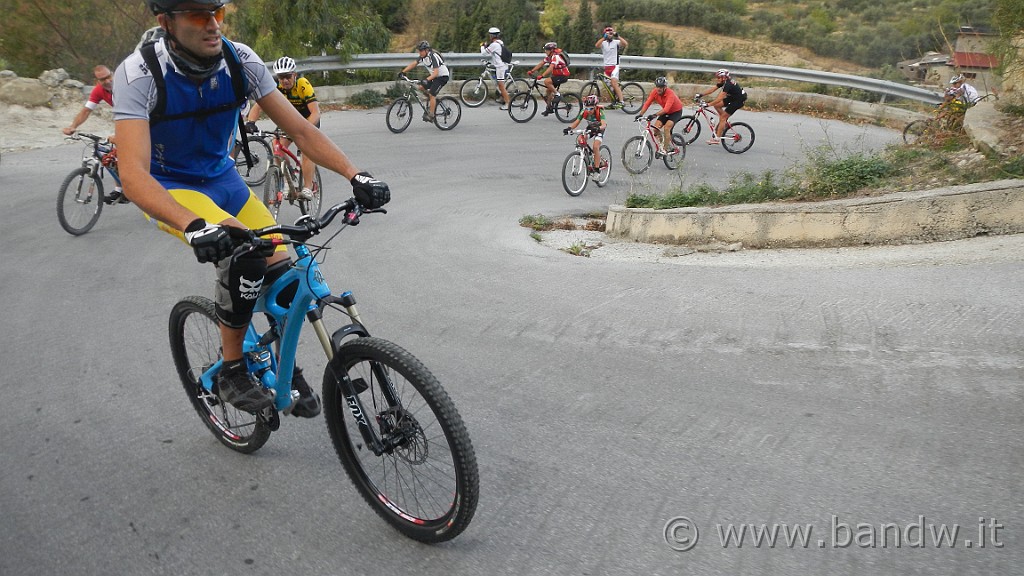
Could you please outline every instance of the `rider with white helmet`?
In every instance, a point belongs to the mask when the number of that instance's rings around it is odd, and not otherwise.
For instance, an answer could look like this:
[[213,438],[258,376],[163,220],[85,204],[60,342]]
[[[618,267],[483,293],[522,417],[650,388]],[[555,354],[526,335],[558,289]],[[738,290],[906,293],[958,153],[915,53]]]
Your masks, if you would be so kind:
[[480,44],[480,48],[481,54],[490,59],[490,65],[493,66],[498,87],[504,101],[501,110],[507,110],[510,102],[510,97],[505,86],[508,73],[509,65],[502,58],[504,43],[501,37],[501,30],[495,26],[488,29],[488,39]]
[[[274,62],[272,69],[273,74],[277,82],[278,89],[304,118],[318,128],[320,127],[321,114],[313,86],[308,79],[297,76],[297,63],[292,57],[283,56]],[[313,189],[313,181],[316,165],[308,156],[302,154],[302,189],[298,193],[301,198],[311,201],[319,191]],[[258,104],[254,104],[247,114],[246,130],[253,133],[258,132],[255,122],[260,118],[261,110]],[[282,138],[284,146],[290,146],[290,140]]]
[[721,93],[709,103],[715,109],[719,116],[719,121],[716,127],[716,133],[706,142],[710,145],[720,144],[721,137],[727,125],[727,120],[738,110],[742,108],[747,98],[747,94],[737,82],[731,78],[729,69],[721,68],[715,72],[716,85],[704,92],[696,95],[695,99],[699,99],[711,94],[720,89]]
[[609,26],[604,29],[602,37],[599,38],[595,46],[601,49],[603,59],[604,73],[611,79],[611,83],[614,91],[616,101],[611,106],[621,106],[623,98],[619,80],[620,68],[619,63],[621,54],[628,46],[628,42],[615,31],[613,27]]

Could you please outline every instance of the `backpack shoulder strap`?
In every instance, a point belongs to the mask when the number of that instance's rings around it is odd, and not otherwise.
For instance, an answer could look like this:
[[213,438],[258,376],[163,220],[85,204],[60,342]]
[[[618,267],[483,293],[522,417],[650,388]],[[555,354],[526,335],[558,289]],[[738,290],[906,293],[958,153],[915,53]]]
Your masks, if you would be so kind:
[[148,69],[153,78],[156,89],[157,97],[155,107],[150,113],[151,123],[155,118],[157,122],[163,117],[166,109],[166,85],[162,67],[156,55],[155,48],[155,42],[145,44],[140,48],[140,52]]

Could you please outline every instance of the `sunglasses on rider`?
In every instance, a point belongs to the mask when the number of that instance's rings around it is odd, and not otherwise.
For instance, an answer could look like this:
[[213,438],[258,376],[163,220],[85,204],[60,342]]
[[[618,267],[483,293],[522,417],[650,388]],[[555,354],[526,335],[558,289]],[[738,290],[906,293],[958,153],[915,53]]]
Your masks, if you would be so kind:
[[279,74],[274,77],[279,81],[295,79],[294,78],[294,73],[286,73],[282,74]]
[[205,26],[211,17],[215,19],[218,24],[223,22],[226,10],[225,6],[220,6],[213,10],[193,9],[168,11],[168,14],[175,15],[182,15],[191,24],[198,26]]

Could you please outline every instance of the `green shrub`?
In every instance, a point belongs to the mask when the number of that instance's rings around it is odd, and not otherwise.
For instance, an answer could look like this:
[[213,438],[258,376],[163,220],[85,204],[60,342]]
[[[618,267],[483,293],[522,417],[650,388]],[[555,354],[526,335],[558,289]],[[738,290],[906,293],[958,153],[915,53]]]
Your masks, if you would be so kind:
[[354,94],[347,99],[347,103],[353,106],[368,108],[375,108],[383,105],[386,101],[384,95],[376,91],[367,89]]

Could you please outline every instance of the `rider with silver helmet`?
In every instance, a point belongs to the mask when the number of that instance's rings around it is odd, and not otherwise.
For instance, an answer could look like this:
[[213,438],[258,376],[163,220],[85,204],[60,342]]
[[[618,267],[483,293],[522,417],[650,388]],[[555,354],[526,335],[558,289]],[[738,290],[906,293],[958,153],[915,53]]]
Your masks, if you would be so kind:
[[655,88],[648,97],[638,114],[635,116],[635,120],[639,120],[653,103],[657,103],[661,109],[655,120],[655,115],[648,116],[648,120],[653,122],[652,126],[661,134],[662,149],[666,151],[666,155],[673,155],[679,153],[672,141],[671,134],[672,127],[682,118],[683,105],[676,93],[669,87],[667,78],[659,75],[654,82]]
[[957,98],[961,100],[965,107],[969,107],[975,105],[981,98],[976,88],[966,82],[966,78],[964,74],[957,73],[949,81],[949,87],[947,91],[947,99]]
[[621,106],[623,98],[619,81],[620,69],[619,63],[621,54],[628,46],[628,42],[622,37],[610,26],[604,29],[602,37],[596,43],[594,46],[601,49],[603,59],[604,73],[610,78],[616,101],[611,105],[615,107]]
[[[252,379],[242,353],[242,342],[256,302],[254,295],[267,277],[284,272],[291,265],[287,251],[277,250],[270,256],[248,254],[232,257],[235,246],[228,229],[261,227],[275,224],[273,216],[242,180],[231,157],[241,107],[246,97],[255,99],[274,122],[293,137],[302,150],[322,165],[350,179],[356,200],[366,208],[378,208],[391,198],[387,185],[360,171],[330,139],[301,117],[277,89],[263,61],[247,46],[223,39],[220,27],[225,15],[224,0],[146,0],[166,36],[142,47],[127,57],[116,70],[114,81],[114,122],[118,148],[118,167],[125,194],[161,229],[187,242],[200,263],[213,262],[216,268],[215,303],[220,326],[222,367],[215,379],[219,399],[244,411],[257,412],[273,405],[272,394]],[[290,413],[309,418],[320,413],[320,400],[299,374],[292,379],[299,396]]]
[[719,144],[721,136],[726,128],[728,118],[743,106],[747,98],[747,94],[736,81],[731,78],[731,74],[729,70],[723,68],[716,71],[716,85],[706,91],[695,96],[696,101],[720,89],[721,93],[713,100],[709,104],[715,109],[719,116],[716,133],[706,142],[710,145]]
[[561,98],[558,87],[567,81],[570,75],[568,62],[555,42],[549,41],[542,46],[546,57],[526,73],[532,77],[539,69],[544,68],[543,72],[538,75],[538,79],[543,78],[546,90],[545,99],[547,106],[542,115],[547,116],[551,114]]
[[490,65],[494,68],[496,81],[504,102],[500,109],[507,110],[510,102],[510,97],[505,86],[508,73],[509,65],[502,60],[502,55],[504,44],[501,38],[501,30],[495,26],[488,29],[488,40],[481,43],[480,48],[481,54],[490,59]]
[[599,105],[599,100],[597,95],[592,94],[585,97],[582,102],[582,108],[573,122],[563,130],[563,134],[568,134],[578,126],[582,121],[587,121],[587,134],[594,139],[593,145],[594,163],[588,168],[591,173],[599,172],[603,164],[600,153],[600,149],[607,125],[603,107]]
[[407,80],[406,74],[418,65],[421,65],[428,70],[428,77],[419,81],[420,89],[427,93],[429,100],[429,111],[425,111],[422,119],[431,123],[434,119],[436,107],[436,97],[442,87],[448,83],[450,76],[449,70],[440,54],[432,49],[428,41],[422,39],[416,47],[419,57],[400,71],[397,77]]
[[[313,86],[306,78],[297,76],[295,59],[284,56],[275,61],[272,67],[272,71],[277,83],[277,88],[306,120],[318,128],[320,127],[321,114]],[[302,199],[312,200],[319,191],[313,189],[313,180],[316,168],[316,164],[307,155],[301,154],[302,172],[302,187],[298,194]],[[246,130],[251,133],[257,133],[258,129],[255,123],[260,117],[262,111],[259,104],[254,104],[246,116]],[[285,147],[290,147],[291,139],[282,138],[282,142]]]

